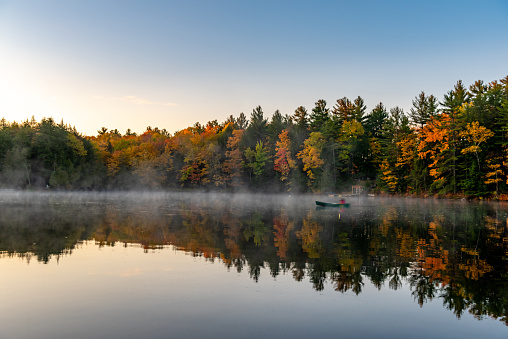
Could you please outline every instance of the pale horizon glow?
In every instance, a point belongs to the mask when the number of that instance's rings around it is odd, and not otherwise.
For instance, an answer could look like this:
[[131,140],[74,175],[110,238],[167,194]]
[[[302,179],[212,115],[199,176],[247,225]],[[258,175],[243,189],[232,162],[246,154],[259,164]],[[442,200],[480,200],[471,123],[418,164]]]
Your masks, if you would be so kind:
[[149,126],[174,132],[193,125],[217,119],[219,123],[242,112],[248,117],[254,108],[260,104],[267,119],[278,109],[284,114],[292,115],[298,106],[305,106],[310,112],[317,100],[326,99],[329,109],[342,97],[353,99],[360,96],[366,101],[368,113],[380,101],[389,109],[398,106],[408,113],[412,101],[422,90],[440,99],[460,79],[468,86],[478,79],[488,82],[508,76],[508,3],[502,0],[484,1],[428,1],[424,3],[403,1],[316,1],[260,1],[253,3],[230,1],[149,1],[141,3],[130,1],[0,1],[0,118],[21,122],[34,116],[38,122],[45,116],[69,124],[85,135],[95,135],[101,127],[141,133]]

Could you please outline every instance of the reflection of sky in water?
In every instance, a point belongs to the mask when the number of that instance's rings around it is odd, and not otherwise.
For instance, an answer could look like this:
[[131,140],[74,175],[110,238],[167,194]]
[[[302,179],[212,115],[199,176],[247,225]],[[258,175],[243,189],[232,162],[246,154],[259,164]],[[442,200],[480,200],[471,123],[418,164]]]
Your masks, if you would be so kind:
[[238,274],[235,269],[227,270],[218,260],[214,263],[199,257],[194,257],[167,246],[160,250],[149,250],[147,254],[137,245],[106,247],[99,248],[93,241],[78,245],[72,254],[44,264],[34,261],[30,263],[16,257],[0,259],[1,284],[0,295],[0,338],[122,338],[203,337],[209,338],[232,337],[332,337],[421,338],[443,337],[450,338],[470,338],[484,336],[491,338],[506,338],[508,330],[501,322],[487,318],[482,321],[475,320],[466,312],[459,321],[453,313],[445,309],[437,298],[420,308],[414,301],[407,285],[396,291],[387,288],[377,289],[366,278],[362,293],[356,295],[350,291],[343,294],[334,291],[330,281],[326,280],[324,290],[318,292],[310,287],[308,277],[297,283],[289,273],[278,275],[275,279],[263,268],[257,284],[250,278],[247,269]]
[[[486,315],[478,322],[465,308],[460,319],[443,305],[441,290],[436,289],[433,301],[424,300],[420,308],[408,285],[409,278],[404,278],[398,291],[388,287],[394,267],[421,264],[424,271],[448,281],[450,271],[490,267],[476,273],[485,278],[492,267],[505,267],[493,245],[503,244],[502,238],[492,238],[504,232],[507,211],[502,204],[483,204],[443,200],[346,198],[353,204],[349,209],[315,209],[316,196],[283,196],[208,194],[78,194],[38,192],[34,195],[11,192],[0,196],[0,301],[0,338],[134,337],[317,337],[322,336],[367,337],[507,337],[508,329],[500,319],[495,320]],[[323,291],[316,291],[307,270],[303,281],[297,282],[290,272],[279,271],[276,279],[271,276],[269,266],[279,263],[301,264],[306,262],[326,274]],[[240,274],[233,265],[228,272],[222,259],[216,257],[215,263],[162,245],[170,242],[181,248],[205,251],[205,255],[232,257],[239,254],[255,266],[263,264],[257,284],[249,274],[249,264],[245,263]],[[364,274],[362,291],[358,296],[350,289],[343,293],[336,291],[329,272],[361,267]],[[483,289],[482,301],[504,289],[506,278],[494,279],[467,282],[467,298],[475,298],[473,286],[487,282],[491,288]],[[471,261],[480,237],[494,242],[480,244],[481,260]],[[93,241],[75,244],[77,240],[94,238],[106,246],[100,247]],[[370,282],[383,275],[380,291]],[[321,196],[323,201],[335,201],[337,197]],[[483,261],[495,266],[471,265]],[[453,262],[444,273],[441,266]],[[491,225],[477,232],[484,222]],[[418,240],[418,257],[415,245]]]

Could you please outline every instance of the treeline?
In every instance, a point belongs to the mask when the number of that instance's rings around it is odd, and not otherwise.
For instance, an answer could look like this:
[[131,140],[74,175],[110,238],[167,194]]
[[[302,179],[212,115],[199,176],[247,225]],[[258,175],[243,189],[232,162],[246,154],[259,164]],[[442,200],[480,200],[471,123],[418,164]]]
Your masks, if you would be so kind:
[[141,136],[129,130],[123,135],[117,130],[100,129],[97,136],[85,137],[69,126],[47,119],[17,123],[0,122],[0,180],[3,187],[43,187],[77,189],[157,189],[198,188],[203,190],[322,192],[339,191],[354,184],[378,191],[401,194],[426,194],[506,197],[508,168],[507,148],[508,118],[508,77],[487,84],[480,80],[467,87],[460,81],[440,99],[422,92],[414,98],[410,111],[406,113],[399,106],[389,109],[380,103],[368,111],[361,96],[351,100],[345,97],[337,100],[331,108],[325,100],[318,100],[310,111],[300,105],[292,115],[282,115],[277,109],[269,121],[260,106],[256,107],[248,119],[242,112],[237,118],[230,116],[225,122],[209,121],[205,126],[198,123],[172,135],[165,130],[148,127]]

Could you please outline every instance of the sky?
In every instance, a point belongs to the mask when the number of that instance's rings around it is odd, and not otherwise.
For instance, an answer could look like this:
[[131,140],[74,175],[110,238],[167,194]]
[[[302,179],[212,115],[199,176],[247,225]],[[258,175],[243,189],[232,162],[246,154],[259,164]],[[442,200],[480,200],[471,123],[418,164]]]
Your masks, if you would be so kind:
[[318,99],[325,99],[331,109],[339,98],[364,98],[369,113],[380,101],[389,109],[398,106],[408,112],[415,97],[422,91],[441,99],[460,79],[468,86],[478,79],[488,82],[508,76],[508,0],[460,1],[381,1],[375,0],[353,1],[263,1],[195,1],[148,1],[0,0],[0,118],[21,122],[34,116],[37,121],[47,117],[69,124],[85,135],[95,135],[100,128],[117,129],[123,134],[128,128],[140,134],[149,126],[173,132],[193,125],[217,119],[219,123],[242,112],[248,117],[256,106],[260,105],[266,118],[270,118],[275,110],[291,116],[299,105],[310,111]]

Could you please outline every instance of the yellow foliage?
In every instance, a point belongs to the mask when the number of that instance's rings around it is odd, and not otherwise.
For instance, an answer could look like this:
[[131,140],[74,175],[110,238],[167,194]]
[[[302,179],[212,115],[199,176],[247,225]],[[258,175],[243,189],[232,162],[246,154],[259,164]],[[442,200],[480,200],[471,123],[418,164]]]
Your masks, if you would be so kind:
[[75,137],[77,136],[74,135],[69,133],[67,136],[68,141],[68,145],[74,150],[77,155],[81,156],[85,156],[87,155],[87,151],[85,149],[82,141]]
[[380,166],[382,174],[381,179],[382,180],[386,183],[388,187],[390,192],[394,192],[396,190],[398,182],[398,177],[393,173],[392,169],[391,169],[387,159],[384,159],[381,165]]
[[482,126],[480,126],[478,121],[476,121],[467,124],[465,130],[460,132],[460,137],[467,139],[471,143],[473,143],[473,145],[466,148],[461,151],[463,153],[479,152],[479,146],[482,142],[486,142],[488,139],[494,135],[494,133],[488,129]]
[[416,150],[417,146],[416,141],[416,134],[409,134],[404,137],[401,141],[397,142],[397,146],[400,150],[397,160],[396,167],[409,166],[411,169],[416,155]]
[[316,221],[312,221],[310,215],[303,220],[302,229],[296,233],[298,238],[302,239],[302,249],[308,254],[309,258],[319,258],[322,250],[322,244],[320,238],[320,234],[323,228]]
[[465,272],[466,278],[474,280],[478,280],[482,276],[487,273],[493,270],[492,266],[488,264],[485,260],[479,259],[468,259],[465,264],[459,264],[459,269]]
[[351,120],[353,121],[347,121],[342,125],[341,132],[342,135],[348,138],[350,137],[357,138],[358,136],[362,136],[365,132],[363,127],[361,123],[355,120]]
[[433,117],[420,131],[420,137],[421,141],[417,146],[418,154],[421,159],[426,158],[429,154],[433,157],[449,148],[449,136],[450,130],[448,126],[450,119],[447,114],[444,113],[436,117]]
[[487,167],[491,171],[488,171],[485,176],[486,178],[487,179],[483,182],[487,184],[492,184],[500,182],[504,179],[500,178],[504,175],[504,173],[501,169],[501,164],[491,162],[494,160],[488,160],[487,163]]
[[313,180],[317,178],[314,170],[320,168],[320,166],[324,164],[324,162],[321,158],[321,153],[324,146],[325,142],[323,135],[319,132],[312,132],[309,137],[309,138],[304,141],[304,149],[297,154],[297,157],[303,161],[304,166],[303,170],[306,172],[309,179],[309,185],[311,185]]
[[439,170],[434,168],[431,168],[429,172],[430,176],[435,177],[439,176],[440,174]]
[[372,153],[373,161],[374,163],[378,163],[380,162],[381,148],[381,144],[380,144],[378,139],[376,138],[370,138],[369,141],[369,145]]

